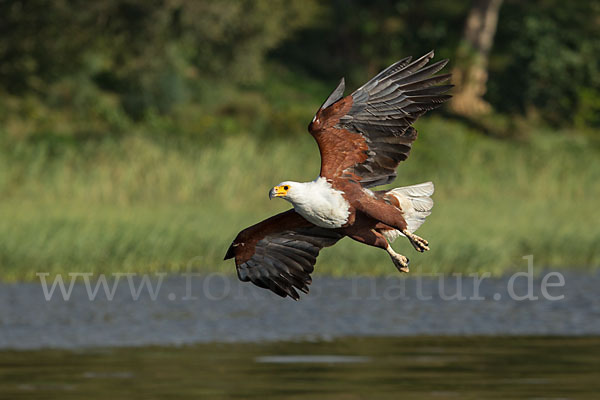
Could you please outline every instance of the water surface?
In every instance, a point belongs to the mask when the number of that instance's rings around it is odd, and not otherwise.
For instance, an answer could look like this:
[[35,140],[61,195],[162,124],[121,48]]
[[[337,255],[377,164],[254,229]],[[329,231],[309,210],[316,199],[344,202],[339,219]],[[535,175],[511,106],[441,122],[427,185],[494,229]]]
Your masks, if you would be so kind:
[[[134,297],[124,277],[115,287],[114,295],[109,299],[101,288],[92,299],[81,278],[77,278],[69,297],[65,300],[58,290],[47,300],[39,283],[0,284],[0,349],[79,348],[124,346],[173,345],[218,342],[242,342],[328,340],[350,336],[483,335],[600,335],[600,272],[586,273],[565,269],[561,274],[565,284],[548,288],[546,298],[541,289],[545,271],[529,279],[521,275],[510,284],[512,277],[486,278],[475,288],[475,278],[469,276],[419,277],[335,278],[316,276],[310,293],[297,302],[282,298],[248,283],[239,282],[235,277],[214,275],[194,278],[188,282],[181,276],[166,277],[158,289],[156,279],[151,282],[155,290],[154,296],[144,287]],[[531,299],[525,297],[530,285],[532,289]],[[140,279],[135,279],[135,290],[140,289]]]
[[347,338],[334,341],[209,344],[175,347],[101,348],[81,350],[0,351],[0,399],[155,399],[162,398],[185,399],[422,399],[593,399],[600,391],[600,338],[524,337],[406,337],[402,338]]

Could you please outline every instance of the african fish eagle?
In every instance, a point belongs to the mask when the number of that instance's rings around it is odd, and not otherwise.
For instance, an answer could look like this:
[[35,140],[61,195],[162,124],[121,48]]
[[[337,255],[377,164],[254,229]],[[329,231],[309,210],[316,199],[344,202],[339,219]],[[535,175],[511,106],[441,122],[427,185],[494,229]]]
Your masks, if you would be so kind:
[[227,251],[225,259],[234,258],[239,279],[270,290],[282,297],[299,298],[297,290],[307,293],[317,256],[322,248],[334,245],[337,241],[346,236],[359,242],[386,250],[397,269],[404,273],[409,271],[409,258],[395,252],[389,244],[399,236],[405,236],[418,252],[429,250],[428,242],[414,233],[430,213],[433,205],[431,198],[435,188],[431,182],[388,190],[373,191],[369,188],[390,183],[395,179],[397,165],[407,158],[418,132],[411,126],[415,120],[429,110],[436,108],[452,96],[445,94],[453,85],[446,84],[451,74],[436,75],[449,61],[443,60],[426,66],[435,55],[431,52],[413,62],[411,57],[400,60],[382,71],[350,95],[343,98],[345,84],[343,79],[318,110],[308,128],[318,145],[321,157],[320,175],[313,182],[284,181],[270,190],[269,198],[279,197],[290,202],[294,208],[267,219],[240,232]]

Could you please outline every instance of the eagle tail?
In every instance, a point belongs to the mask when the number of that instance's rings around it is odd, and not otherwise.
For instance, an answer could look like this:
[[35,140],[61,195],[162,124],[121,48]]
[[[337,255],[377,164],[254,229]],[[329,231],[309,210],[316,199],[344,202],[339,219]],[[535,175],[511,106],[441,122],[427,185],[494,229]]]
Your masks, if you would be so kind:
[[434,194],[434,186],[432,182],[428,182],[420,184],[392,189],[387,192],[397,198],[403,211],[407,226],[408,231],[412,233],[418,229],[424,222],[426,217],[430,215],[433,207],[433,201],[430,196]]

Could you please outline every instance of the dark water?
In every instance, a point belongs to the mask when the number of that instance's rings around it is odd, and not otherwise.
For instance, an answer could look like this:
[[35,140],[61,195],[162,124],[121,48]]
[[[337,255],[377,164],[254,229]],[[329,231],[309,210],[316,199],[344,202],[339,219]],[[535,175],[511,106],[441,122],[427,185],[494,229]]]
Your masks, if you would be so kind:
[[401,338],[348,338],[325,342],[274,342],[258,344],[206,344],[178,347],[101,348],[83,350],[0,351],[0,398],[5,399],[232,399],[568,399],[598,398],[600,391],[600,338],[519,337],[405,337]]
[[166,277],[159,287],[157,280],[149,279],[156,291],[138,290],[142,277],[133,278],[134,288],[122,279],[109,299],[101,288],[93,297],[80,277],[74,283],[69,296],[63,297],[58,289],[47,299],[40,282],[0,284],[0,399],[313,399],[600,399],[600,274],[563,270],[546,292],[541,289],[547,272],[512,280],[511,276],[484,279],[476,288],[476,278],[467,276],[449,277],[316,278],[309,294],[296,303],[227,276],[203,276],[190,281],[181,276]]

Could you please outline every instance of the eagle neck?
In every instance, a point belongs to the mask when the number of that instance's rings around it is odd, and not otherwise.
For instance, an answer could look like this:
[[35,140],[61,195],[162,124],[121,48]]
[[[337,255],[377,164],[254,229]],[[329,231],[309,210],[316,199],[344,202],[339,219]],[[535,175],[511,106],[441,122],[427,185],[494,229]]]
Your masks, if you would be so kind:
[[350,205],[341,191],[334,189],[331,184],[324,177],[319,177],[311,182],[300,183],[297,188],[289,199],[297,212],[310,222],[318,226],[326,228],[338,228],[347,223],[350,212]]

